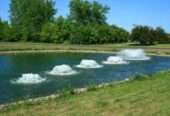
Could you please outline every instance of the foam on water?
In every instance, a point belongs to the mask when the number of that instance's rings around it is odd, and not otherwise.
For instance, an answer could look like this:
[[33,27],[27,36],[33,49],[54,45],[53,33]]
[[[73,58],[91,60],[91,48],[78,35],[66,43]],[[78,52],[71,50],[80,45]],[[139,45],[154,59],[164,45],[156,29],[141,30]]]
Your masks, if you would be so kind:
[[94,60],[86,59],[85,59],[81,61],[79,65],[76,65],[76,67],[81,68],[87,69],[98,68],[102,68],[103,66],[99,64]]
[[108,57],[106,61],[103,61],[103,64],[127,64],[129,63],[121,58],[122,57],[116,56],[112,56]]
[[118,56],[124,59],[125,60],[148,60],[151,58],[147,56],[146,57],[144,50],[142,49],[125,49],[121,51],[118,53]]
[[53,68],[49,73],[48,71],[48,74],[53,75],[61,76],[65,76],[74,75],[78,73],[78,72],[72,69],[71,66],[64,64],[62,65],[58,65]]
[[14,81],[12,81],[13,83],[18,84],[37,84],[45,81],[46,79],[41,77],[39,74],[27,73],[26,74],[22,74],[22,76],[18,79]]

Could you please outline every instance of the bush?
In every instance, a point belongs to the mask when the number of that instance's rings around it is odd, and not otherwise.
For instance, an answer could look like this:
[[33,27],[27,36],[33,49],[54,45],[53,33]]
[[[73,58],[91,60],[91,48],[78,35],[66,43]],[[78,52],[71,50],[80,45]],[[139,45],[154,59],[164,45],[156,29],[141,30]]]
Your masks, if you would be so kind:
[[128,42],[129,34],[125,29],[117,27],[117,26],[112,25],[112,37],[114,37],[114,41],[112,42],[117,43]]
[[162,28],[158,27],[155,29],[152,28],[147,26],[136,26],[132,31],[132,32],[130,36],[130,40],[136,42],[138,42],[142,45],[153,45],[157,43],[166,43],[170,42],[170,38],[168,38],[168,35]]
[[7,22],[4,22],[0,20],[0,40],[3,41],[11,41],[9,42],[19,41],[20,40],[20,36],[16,31],[15,29],[10,26]]
[[71,24],[65,19],[62,17],[57,18],[54,22],[52,22],[46,23],[43,27],[40,33],[40,41],[44,42],[59,43],[63,43],[70,38],[70,28]]
[[170,41],[170,39],[168,35],[163,28],[159,27],[157,27],[155,31],[156,31],[157,35],[158,42],[161,43],[169,43]]
[[104,24],[106,25],[89,24],[85,26],[79,26],[79,27],[74,26],[72,29],[71,39],[71,43],[78,44],[97,44],[114,43],[127,42],[128,40],[128,32],[127,32],[124,30],[117,27],[116,28],[112,28],[114,27],[109,25]]
[[15,29],[10,27],[10,29],[9,27],[6,31],[6,33],[4,37],[5,38],[4,41],[15,42],[20,40],[20,36],[22,36],[18,33],[17,32]]
[[85,26],[76,27],[76,25],[75,25],[73,26],[72,27],[70,39],[70,42],[74,44],[93,44],[97,43],[97,37],[96,39],[97,35],[97,31],[94,29],[96,28],[89,25]]
[[157,40],[158,42],[156,35],[156,33],[153,28],[146,26],[136,26],[132,31],[131,35],[130,36],[130,40],[136,42],[138,42],[143,45],[152,45],[156,44]]

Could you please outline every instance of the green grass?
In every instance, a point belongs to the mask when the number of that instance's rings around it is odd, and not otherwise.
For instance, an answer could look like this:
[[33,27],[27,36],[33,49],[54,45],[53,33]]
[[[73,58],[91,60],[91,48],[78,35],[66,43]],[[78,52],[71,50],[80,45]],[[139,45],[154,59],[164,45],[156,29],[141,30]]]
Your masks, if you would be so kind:
[[32,52],[55,52],[58,50],[64,50],[69,52],[70,51],[100,51],[111,52],[115,52],[125,48],[141,48],[145,49],[147,53],[153,54],[166,55],[170,55],[170,44],[160,44],[152,46],[136,46],[132,44],[128,43],[116,44],[112,44],[94,45],[79,45],[61,44],[44,43],[40,43],[22,42],[12,42],[14,43],[8,42],[0,42],[0,53],[19,53],[27,51]]
[[14,43],[8,42],[0,42],[0,51],[6,51],[23,50],[96,50],[111,51],[117,49],[115,48],[119,48],[129,46],[129,44],[112,44],[96,45],[77,45],[65,44],[61,44],[45,43],[39,43],[23,42],[12,42]]
[[62,97],[41,102],[29,103],[22,104],[13,106],[9,106],[0,110],[0,116],[170,116],[170,99],[169,101],[170,95],[170,71],[163,72],[150,76],[153,78],[148,78],[146,75],[144,79],[141,79],[141,76],[137,76],[135,80],[134,80],[119,84],[115,84],[105,87],[98,89],[96,89],[76,95],[70,94],[66,94]]

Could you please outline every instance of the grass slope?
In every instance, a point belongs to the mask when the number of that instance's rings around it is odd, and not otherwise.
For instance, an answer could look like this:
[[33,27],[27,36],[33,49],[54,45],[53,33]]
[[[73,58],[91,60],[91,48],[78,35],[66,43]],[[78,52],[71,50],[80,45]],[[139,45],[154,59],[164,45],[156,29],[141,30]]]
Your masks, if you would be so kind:
[[140,78],[130,81],[124,83],[118,84],[87,92],[76,95],[66,94],[65,96],[54,99],[48,100],[43,102],[24,104],[13,106],[9,106],[0,110],[0,116],[170,116],[170,99],[169,101],[170,95],[170,71],[166,71],[168,72],[163,72],[153,75],[152,78],[138,79]]

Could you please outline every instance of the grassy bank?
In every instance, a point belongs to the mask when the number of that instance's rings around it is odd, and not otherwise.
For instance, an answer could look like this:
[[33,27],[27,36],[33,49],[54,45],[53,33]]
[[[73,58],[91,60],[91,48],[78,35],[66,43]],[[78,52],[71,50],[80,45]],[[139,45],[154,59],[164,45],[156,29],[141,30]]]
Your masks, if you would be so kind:
[[115,116],[169,116],[170,114],[170,99],[169,101],[170,95],[170,71],[162,72],[151,76],[149,76],[143,79],[139,78],[134,80],[123,83],[105,87],[98,89],[91,89],[91,91],[85,92],[78,95],[65,94],[61,97],[44,101],[42,102],[27,103],[13,106],[9,106],[4,108],[0,110],[0,115],[5,116]]
[[124,48],[141,48],[145,49],[147,53],[154,54],[166,55],[170,55],[170,44],[161,44],[153,46],[138,46],[127,43],[121,44],[113,44],[95,45],[76,45],[62,44],[58,44],[42,43],[38,43],[20,42],[13,43],[7,42],[0,42],[0,53],[11,53],[28,52],[55,52],[61,50],[68,51],[100,51],[111,52],[115,52],[120,50]]

